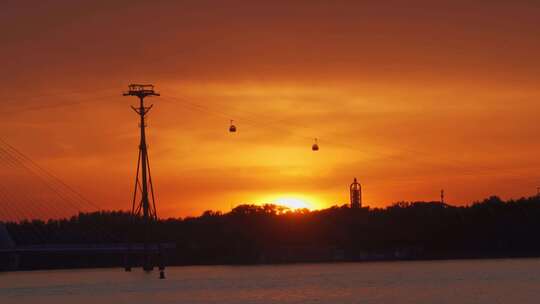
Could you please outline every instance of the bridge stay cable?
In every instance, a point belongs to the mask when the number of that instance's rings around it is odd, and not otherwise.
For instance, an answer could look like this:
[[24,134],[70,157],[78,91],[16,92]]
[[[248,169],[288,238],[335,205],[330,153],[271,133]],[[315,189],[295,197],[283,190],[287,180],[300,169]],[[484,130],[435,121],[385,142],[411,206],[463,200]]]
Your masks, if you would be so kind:
[[[48,190],[48,193],[56,196],[60,200],[54,201],[49,200],[44,204],[34,204],[38,206],[46,206],[50,209],[42,210],[46,214],[54,214],[58,215],[64,213],[61,217],[70,216],[70,214],[66,214],[65,206],[74,211],[71,216],[80,216],[85,210],[89,210],[87,206],[83,207],[83,205],[88,205],[95,207],[98,212],[101,208],[84,197],[74,189],[48,171],[17,149],[10,145],[11,152],[4,147],[0,146],[0,153],[4,158],[4,164],[6,161],[13,167],[17,169],[21,169],[26,172],[28,177],[33,177],[43,188]],[[101,225],[86,225],[95,236],[103,235],[112,240],[118,241],[123,239],[100,226]],[[36,195],[32,195],[34,196],[26,201],[37,202]],[[28,196],[29,191],[23,191],[22,196]],[[60,201],[65,207],[57,205]],[[14,150],[18,151],[16,156],[13,152]],[[7,144],[3,139],[0,143]],[[31,183],[34,188],[37,183]],[[81,204],[82,201],[86,204]],[[28,165],[30,162],[32,166]]]

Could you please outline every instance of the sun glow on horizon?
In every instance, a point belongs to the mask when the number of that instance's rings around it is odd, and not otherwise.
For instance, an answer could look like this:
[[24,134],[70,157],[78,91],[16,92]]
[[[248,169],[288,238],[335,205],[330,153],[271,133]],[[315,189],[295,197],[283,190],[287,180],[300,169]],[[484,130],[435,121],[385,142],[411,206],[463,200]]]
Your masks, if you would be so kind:
[[317,200],[313,198],[303,195],[299,195],[293,194],[291,195],[278,195],[266,197],[260,201],[264,203],[279,205],[286,207],[292,210],[303,209],[314,210],[320,207]]

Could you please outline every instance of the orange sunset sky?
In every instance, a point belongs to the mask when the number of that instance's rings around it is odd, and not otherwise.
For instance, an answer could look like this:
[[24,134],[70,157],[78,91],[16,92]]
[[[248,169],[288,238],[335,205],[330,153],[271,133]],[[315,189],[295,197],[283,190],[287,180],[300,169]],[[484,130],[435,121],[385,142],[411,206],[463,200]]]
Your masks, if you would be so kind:
[[[2,97],[3,103],[0,137],[21,150],[104,209],[130,209],[138,143],[137,118],[129,106],[136,103],[136,98],[120,96],[130,83],[153,83],[162,96],[147,100],[155,105],[149,117],[148,142],[160,217],[196,215],[208,209],[226,211],[240,203],[268,203],[286,199],[298,199],[315,209],[348,202],[348,186],[356,175],[363,187],[364,205],[382,207],[401,200],[437,200],[442,187],[450,204],[464,204],[495,194],[507,199],[535,194],[540,182],[540,146],[538,120],[540,113],[540,2],[532,1],[150,1],[5,1],[0,12]],[[236,134],[227,133],[229,119],[234,119],[240,131]],[[310,149],[314,137],[319,138],[321,150],[313,153]]]

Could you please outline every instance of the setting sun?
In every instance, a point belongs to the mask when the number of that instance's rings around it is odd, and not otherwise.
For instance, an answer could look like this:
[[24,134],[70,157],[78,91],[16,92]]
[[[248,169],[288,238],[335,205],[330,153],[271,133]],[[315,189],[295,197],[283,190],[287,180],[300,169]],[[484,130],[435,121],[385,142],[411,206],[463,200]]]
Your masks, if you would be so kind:
[[318,203],[316,199],[302,195],[277,195],[273,196],[266,197],[260,201],[265,204],[265,203],[278,205],[286,207],[292,210],[299,209],[306,209],[313,210],[318,208]]
[[291,209],[304,209],[304,208],[308,209],[312,209],[312,208],[309,203],[297,198],[283,198],[276,200],[277,204],[285,206]]

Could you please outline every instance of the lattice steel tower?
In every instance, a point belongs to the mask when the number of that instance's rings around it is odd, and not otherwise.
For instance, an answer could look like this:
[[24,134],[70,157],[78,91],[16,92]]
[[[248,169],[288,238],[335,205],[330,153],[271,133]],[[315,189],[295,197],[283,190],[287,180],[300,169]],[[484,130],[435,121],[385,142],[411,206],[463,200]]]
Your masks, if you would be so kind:
[[128,91],[123,94],[125,96],[135,96],[139,98],[139,106],[131,106],[134,111],[140,116],[140,138],[139,151],[133,198],[132,207],[132,215],[136,217],[142,217],[145,225],[145,250],[143,268],[148,271],[153,269],[148,241],[148,235],[151,224],[157,220],[157,214],[156,210],[154,192],[150,170],[149,160],[147,147],[145,130],[146,126],[145,121],[145,117],[151,109],[153,105],[145,106],[144,101],[145,97],[159,96],[159,94],[154,92],[154,85],[131,84]]

